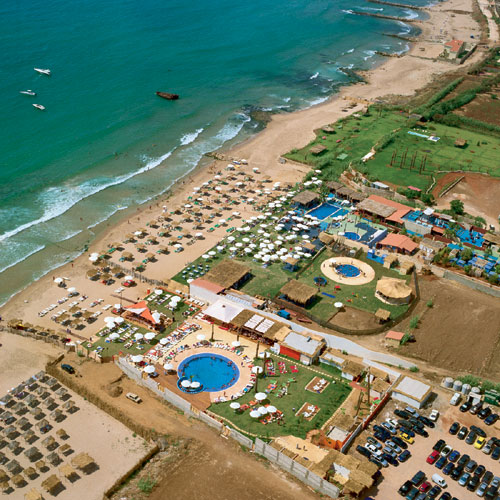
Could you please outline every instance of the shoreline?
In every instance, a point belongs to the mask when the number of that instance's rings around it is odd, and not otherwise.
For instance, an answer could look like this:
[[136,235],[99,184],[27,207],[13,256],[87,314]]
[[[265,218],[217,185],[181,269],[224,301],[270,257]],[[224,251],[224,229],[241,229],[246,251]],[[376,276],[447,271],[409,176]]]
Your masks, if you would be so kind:
[[[451,9],[472,9],[471,0],[450,0],[429,7],[430,18],[424,22],[417,41],[411,44],[410,50],[401,57],[388,58],[379,65],[365,72],[360,72],[368,83],[355,83],[341,87],[337,93],[330,96],[326,101],[308,108],[290,113],[280,113],[272,115],[272,119],[263,130],[227,149],[222,147],[219,151],[226,155],[247,159],[250,166],[259,168],[262,174],[269,175],[273,181],[282,181],[284,177],[296,178],[304,175],[310,169],[288,163],[283,165],[279,163],[280,156],[294,148],[303,147],[315,137],[314,130],[328,123],[332,123],[340,118],[362,110],[366,104],[355,104],[349,98],[373,102],[388,95],[413,95],[437,76],[447,72],[456,71],[457,67],[443,61],[434,61],[421,56],[422,51],[426,53],[442,45],[434,40],[448,36],[448,29],[453,29],[453,36],[464,36],[472,31],[476,23],[463,14],[452,17],[446,12]],[[110,226],[109,219],[100,236],[93,240],[89,248],[72,261],[50,271],[15,294],[0,309],[2,317],[26,317],[26,310],[36,306],[26,306],[36,298],[40,299],[46,289],[53,289],[51,274],[68,277],[73,281],[85,279],[85,270],[89,267],[87,255],[104,247],[116,240],[121,241],[123,235],[129,232],[133,226],[144,226],[147,221],[162,213],[161,205],[166,204],[171,211],[180,205],[194,186],[200,185],[213,177],[212,167],[221,167],[225,162],[211,161],[206,162],[202,159],[189,171],[184,174],[161,194],[126,214],[120,214],[117,221]],[[182,266],[189,251],[167,257],[171,268],[167,273],[171,278]],[[146,290],[147,284],[141,284],[133,291],[139,295]],[[470,65],[480,57],[481,50],[468,60],[466,65]],[[460,24],[468,25],[461,32],[455,27]],[[101,286],[101,296],[113,291],[105,289]]]

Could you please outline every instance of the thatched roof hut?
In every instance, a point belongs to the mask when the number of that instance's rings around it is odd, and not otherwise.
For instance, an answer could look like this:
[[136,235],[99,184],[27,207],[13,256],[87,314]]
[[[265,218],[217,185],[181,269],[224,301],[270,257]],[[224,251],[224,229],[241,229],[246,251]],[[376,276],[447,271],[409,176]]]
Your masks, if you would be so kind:
[[328,149],[325,146],[321,144],[319,144],[312,146],[309,151],[311,152],[310,153],[314,155],[318,155],[322,153]]
[[377,319],[381,322],[384,322],[389,320],[391,315],[390,311],[387,310],[382,308],[380,308],[376,311],[375,315]]
[[34,488],[29,491],[29,492],[25,494],[25,500],[43,500],[43,498],[40,492]]
[[25,469],[23,473],[29,479],[33,479],[38,475],[36,471],[33,467],[29,467]]
[[368,198],[359,203],[356,208],[361,211],[366,212],[379,217],[386,218],[390,216],[395,212],[396,212],[396,208],[378,202],[372,199]]
[[290,280],[281,288],[280,292],[291,301],[300,305],[306,306],[309,301],[313,299],[316,294],[316,288],[296,280]]
[[318,202],[320,198],[319,194],[308,190],[304,190],[296,195],[292,198],[292,202],[300,205],[306,207],[308,207]]
[[382,301],[392,304],[402,304],[409,303],[411,298],[412,290],[406,283],[404,280],[394,278],[384,277],[377,282],[375,295]]
[[335,236],[333,235],[331,235],[325,232],[321,232],[319,235],[319,238],[322,243],[328,246],[329,245],[336,241]]
[[50,476],[42,482],[42,486],[48,493],[52,494],[58,490],[62,485],[61,480],[54,474]]
[[6,472],[2,469],[0,469],[0,483],[3,482],[8,481],[9,478]]
[[19,488],[23,487],[26,483],[26,482],[25,478],[21,475],[19,474],[15,474],[11,479],[11,480],[16,487]]
[[204,280],[214,283],[224,288],[236,288],[250,276],[250,268],[231,259],[225,259],[213,268],[207,273],[203,277]]
[[81,452],[72,459],[71,462],[77,469],[84,471],[88,471],[91,467],[95,465],[95,460],[86,453],[85,452]]
[[78,478],[78,475],[74,468],[69,465],[70,464],[66,464],[60,467],[59,466],[59,471],[64,477],[70,481],[72,481]]
[[343,187],[343,184],[339,182],[333,181],[328,181],[326,184],[327,188],[331,191],[329,192],[336,192]]

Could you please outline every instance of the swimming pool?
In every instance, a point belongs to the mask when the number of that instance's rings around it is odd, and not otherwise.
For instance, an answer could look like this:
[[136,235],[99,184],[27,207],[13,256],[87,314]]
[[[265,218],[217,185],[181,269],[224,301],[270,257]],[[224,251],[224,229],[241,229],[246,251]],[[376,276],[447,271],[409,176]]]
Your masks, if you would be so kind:
[[334,204],[324,203],[313,210],[308,213],[308,214],[315,217],[320,220],[326,219],[326,218],[334,215],[337,216],[341,216],[347,214],[348,212],[347,210],[342,208]]
[[345,277],[355,277],[360,276],[361,272],[359,268],[353,265],[349,264],[341,264],[336,267],[336,271],[340,274]]
[[356,233],[354,232],[350,232],[348,231],[344,233],[344,235],[345,237],[351,240],[356,241],[360,240],[361,237]]
[[[207,353],[200,353],[187,358],[180,363],[177,372],[180,380],[185,379],[192,381],[200,382],[201,386],[199,390],[207,392],[215,392],[227,389],[236,383],[240,375],[239,370],[235,363],[228,358],[217,354]],[[181,387],[178,387],[186,392],[192,392]]]

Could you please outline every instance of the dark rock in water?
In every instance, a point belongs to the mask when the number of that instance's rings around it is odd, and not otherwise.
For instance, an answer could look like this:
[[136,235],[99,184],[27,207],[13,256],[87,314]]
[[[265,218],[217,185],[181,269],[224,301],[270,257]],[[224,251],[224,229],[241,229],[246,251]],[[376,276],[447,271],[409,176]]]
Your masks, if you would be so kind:
[[175,94],[163,92],[158,91],[157,93],[156,91],[156,95],[158,95],[158,96],[168,100],[175,100],[179,99],[179,95],[177,94]]
[[270,111],[266,111],[258,109],[253,109],[249,114],[250,118],[253,120],[262,124],[266,124],[270,122],[272,118],[272,114]]

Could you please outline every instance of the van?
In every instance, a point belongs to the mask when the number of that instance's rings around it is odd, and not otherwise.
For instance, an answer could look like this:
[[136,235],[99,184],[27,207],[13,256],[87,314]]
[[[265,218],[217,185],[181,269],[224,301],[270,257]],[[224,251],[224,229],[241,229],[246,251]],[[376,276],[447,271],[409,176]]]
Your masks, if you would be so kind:
[[442,488],[448,487],[447,486],[447,484],[443,477],[436,473],[432,475],[431,480],[436,484]]
[[450,401],[450,405],[456,406],[460,402],[461,396],[461,394],[457,392],[455,392]]

